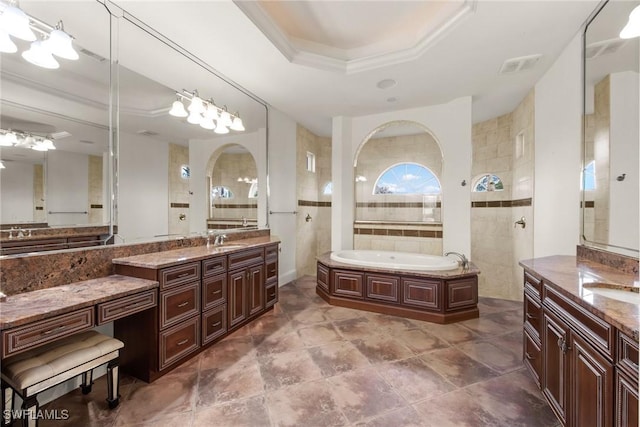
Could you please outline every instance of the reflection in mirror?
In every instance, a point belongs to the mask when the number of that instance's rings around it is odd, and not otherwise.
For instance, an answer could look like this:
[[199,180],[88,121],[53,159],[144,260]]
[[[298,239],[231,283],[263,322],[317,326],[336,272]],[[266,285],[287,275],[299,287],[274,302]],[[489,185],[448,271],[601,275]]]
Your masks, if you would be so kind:
[[585,33],[585,94],[583,194],[582,210],[583,218],[583,237],[584,243],[603,247],[618,252],[632,251],[637,257],[639,238],[638,220],[639,214],[639,116],[639,61],[640,43],[637,37],[629,39],[620,38],[620,32],[628,22],[631,11],[639,5],[638,1],[610,0],[587,26]]
[[249,151],[241,145],[231,144],[222,147],[211,155],[207,168],[207,185],[209,189],[209,209],[208,229],[224,229],[242,227],[257,226],[257,206],[258,190],[257,169],[255,160]]
[[[386,239],[395,246],[386,249],[436,254],[441,255],[442,249],[441,199],[442,195],[441,181],[443,164],[441,149],[434,136],[415,123],[401,121],[387,124],[377,128],[360,147],[355,160],[355,209],[354,248],[359,249],[381,249],[379,245]],[[405,243],[397,236],[406,236]]]
[[[266,109],[263,105],[218,77],[208,68],[125,12],[119,24],[119,133],[118,194],[118,241],[128,242],[205,233],[208,219],[212,218],[208,164],[211,153],[230,140],[244,141],[251,140],[265,152],[259,159],[264,163],[262,169],[254,164],[252,173],[246,172],[246,176],[262,184],[258,178],[259,172],[266,175]],[[238,217],[252,218],[255,226],[256,210],[255,206],[252,213],[249,209],[239,210]],[[253,204],[266,207],[264,200],[253,199]],[[234,118],[242,118],[243,126],[234,126]],[[223,124],[229,112],[232,119]],[[241,221],[236,221],[236,227],[242,227]],[[143,56],[141,52],[154,52]],[[241,193],[233,191],[236,198]]]
[[[17,53],[2,53],[0,123],[2,138],[0,158],[5,166],[0,172],[1,189],[0,196],[2,228],[18,227],[24,232],[2,233],[3,247],[13,246],[12,251],[17,253],[20,242],[16,238],[9,246],[4,239],[23,235],[26,244],[37,237],[45,236],[49,238],[87,233],[87,226],[103,226],[91,230],[96,239],[108,239],[110,219],[109,137],[108,133],[109,113],[109,14],[98,2],[82,2],[66,8],[61,2],[22,1],[19,6],[25,13],[51,26],[63,21],[65,30],[74,37],[73,46],[79,57],[75,61],[56,56],[60,68],[46,69],[27,61],[20,54],[30,48],[29,42],[12,37]],[[68,248],[66,242],[37,250]]]

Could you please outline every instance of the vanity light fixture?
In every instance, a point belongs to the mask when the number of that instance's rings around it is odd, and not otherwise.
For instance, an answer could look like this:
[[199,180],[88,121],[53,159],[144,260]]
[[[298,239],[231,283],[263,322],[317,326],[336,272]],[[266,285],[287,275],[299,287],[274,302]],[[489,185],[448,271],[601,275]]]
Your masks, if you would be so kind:
[[10,147],[11,146],[26,148],[30,148],[37,151],[42,151],[55,150],[56,148],[51,138],[47,136],[40,136],[21,131],[0,129],[0,146]]
[[636,6],[631,12],[627,23],[624,28],[620,31],[619,37],[623,39],[628,39],[638,37],[640,37],[640,6]]
[[5,169],[5,167],[4,163],[0,160],[0,169]]
[[[234,114],[229,113],[226,105],[223,107],[218,107],[215,103],[212,98],[205,100],[200,97],[197,90],[190,92],[183,89],[182,92],[176,92],[177,100],[173,102],[169,114],[175,117],[187,117],[187,122],[200,125],[203,129],[212,130],[218,134],[225,134],[229,133],[229,129],[236,131],[244,131],[245,128],[238,112]],[[185,109],[184,100],[189,101],[189,106]]]
[[[28,15],[18,7],[18,0],[0,1],[0,52],[9,53],[15,53],[18,49],[10,36],[23,40],[32,42],[29,49],[22,53],[22,57],[29,62],[40,67],[51,69],[59,68],[59,64],[53,56],[70,60],[76,60],[80,58],[72,45],[72,37],[64,31],[62,20],[58,22],[56,26],[52,26],[46,23]],[[36,33],[41,35],[42,39],[38,39]]]

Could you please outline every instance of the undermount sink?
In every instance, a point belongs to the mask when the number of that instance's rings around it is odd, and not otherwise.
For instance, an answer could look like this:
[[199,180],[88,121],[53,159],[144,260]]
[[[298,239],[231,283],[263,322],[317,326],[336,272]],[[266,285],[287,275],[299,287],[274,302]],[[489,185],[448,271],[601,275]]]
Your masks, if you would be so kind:
[[640,305],[640,288],[636,287],[626,286],[604,283],[591,283],[582,285],[585,292],[590,292],[594,294],[621,301],[637,305]]
[[246,247],[246,244],[222,244],[224,245],[215,246],[216,249],[224,250],[228,250],[244,248]]

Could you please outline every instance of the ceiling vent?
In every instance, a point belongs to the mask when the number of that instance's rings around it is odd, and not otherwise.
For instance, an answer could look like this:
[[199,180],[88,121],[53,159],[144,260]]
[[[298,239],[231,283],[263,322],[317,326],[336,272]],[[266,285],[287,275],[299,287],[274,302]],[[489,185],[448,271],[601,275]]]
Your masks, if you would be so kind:
[[499,74],[510,74],[519,72],[527,70],[533,68],[542,56],[541,54],[539,54],[526,56],[513,58],[506,60],[503,64],[500,69]]
[[66,131],[62,131],[58,132],[52,133],[49,135],[52,139],[57,140],[71,136],[72,134]]
[[160,135],[156,132],[147,130],[140,130],[136,132],[137,134],[145,136],[155,136]]
[[586,59],[593,59],[603,55],[614,53],[619,50],[626,44],[627,40],[618,38],[597,42],[586,45],[585,54]]
[[79,47],[78,50],[81,53],[96,60],[100,62],[103,62],[107,59],[98,54],[81,47]]

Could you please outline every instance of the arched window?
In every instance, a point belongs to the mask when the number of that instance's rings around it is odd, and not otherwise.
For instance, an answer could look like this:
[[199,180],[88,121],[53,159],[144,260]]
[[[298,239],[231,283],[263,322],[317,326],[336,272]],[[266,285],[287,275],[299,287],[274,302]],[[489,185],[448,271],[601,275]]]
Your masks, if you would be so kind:
[[584,170],[584,179],[583,183],[585,191],[594,191],[596,188],[596,181],[595,160],[594,160],[587,164]]
[[211,195],[212,199],[220,198],[221,199],[228,199],[233,198],[233,194],[229,188],[224,186],[214,186],[211,190]]
[[332,195],[332,182],[328,182],[324,187],[323,191],[323,195]]
[[258,183],[256,182],[252,182],[248,193],[248,198],[253,199],[257,199],[258,197]]
[[441,194],[441,187],[438,179],[432,171],[426,167],[420,164],[407,162],[394,165],[383,172],[379,177],[374,185],[373,194],[423,195],[426,194]]
[[491,174],[486,174],[478,179],[473,187],[473,191],[478,192],[496,191],[500,191],[504,190],[504,184],[498,176]]

